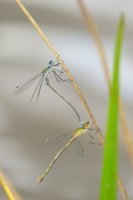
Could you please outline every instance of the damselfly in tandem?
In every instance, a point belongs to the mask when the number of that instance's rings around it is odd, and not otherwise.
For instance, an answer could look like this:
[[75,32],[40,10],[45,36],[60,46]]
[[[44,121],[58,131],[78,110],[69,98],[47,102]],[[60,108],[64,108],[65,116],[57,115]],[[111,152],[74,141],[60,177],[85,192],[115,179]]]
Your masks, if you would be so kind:
[[[80,144],[79,136],[84,135],[86,136],[87,141],[91,144],[97,144],[99,143],[95,143],[93,140],[95,136],[99,130],[97,130],[91,126],[89,122],[87,121],[78,128],[76,129],[71,133],[69,141],[63,146],[64,147],[60,149],[51,162],[48,167],[45,171],[37,180],[40,182],[42,182],[49,172],[54,165],[57,160],[65,151],[70,145],[76,141],[77,143],[75,145],[79,144],[78,145],[81,151],[82,154],[84,150],[84,148],[82,146],[81,142]],[[91,132],[95,133],[93,136],[91,133]],[[59,138],[58,135],[56,139],[55,137],[55,140]],[[47,141],[51,140],[52,139],[47,139]]]

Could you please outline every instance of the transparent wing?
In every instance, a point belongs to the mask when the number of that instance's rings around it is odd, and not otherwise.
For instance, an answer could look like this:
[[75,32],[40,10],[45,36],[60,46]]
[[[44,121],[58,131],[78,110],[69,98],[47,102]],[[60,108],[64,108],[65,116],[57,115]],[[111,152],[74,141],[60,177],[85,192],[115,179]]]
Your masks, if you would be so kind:
[[56,144],[58,144],[58,143],[63,141],[64,139],[66,141],[70,139],[72,135],[72,133],[70,132],[68,133],[67,133],[55,136],[52,137],[48,137],[41,140],[41,143],[47,144],[49,146]]
[[[48,137],[42,140],[41,139],[41,143],[44,143],[48,148],[52,146],[53,145],[60,144],[58,143],[64,142],[65,142],[65,143],[69,141],[72,136],[72,132],[68,132],[70,133],[67,133],[59,135],[52,137]],[[79,139],[77,138],[73,143],[72,147],[75,153],[81,158],[83,158],[84,153],[84,149]]]
[[93,124],[86,132],[87,137],[89,144],[94,144],[99,145],[103,144],[98,142],[100,141],[96,142],[98,141],[95,141],[95,138],[99,131],[100,132],[101,131],[100,128],[98,129],[97,130]]
[[95,126],[93,122],[87,130],[87,132],[90,138],[93,139],[94,139],[98,132],[99,131],[100,131],[100,129],[98,130]]
[[22,93],[30,87],[34,82],[34,81],[42,75],[42,73],[39,74],[25,82],[17,86],[15,90],[15,95],[21,94]]
[[81,158],[83,158],[84,154],[84,148],[79,139],[78,138],[72,143],[74,144],[73,147],[75,153]]
[[[30,101],[31,103],[33,99],[38,89],[38,87],[39,89],[43,78],[42,76],[41,78],[37,84],[35,89],[31,97]],[[36,100],[36,104],[37,103],[38,97]]]

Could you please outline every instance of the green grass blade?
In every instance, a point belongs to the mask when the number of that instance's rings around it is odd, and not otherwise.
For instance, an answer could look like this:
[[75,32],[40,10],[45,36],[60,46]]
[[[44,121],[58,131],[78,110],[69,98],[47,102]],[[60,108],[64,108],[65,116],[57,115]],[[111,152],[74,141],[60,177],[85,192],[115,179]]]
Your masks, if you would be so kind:
[[118,108],[119,88],[119,71],[120,59],[122,43],[123,39],[124,25],[124,18],[122,15],[119,20],[117,33],[116,40],[114,56],[114,67],[112,85],[111,85],[109,101],[108,114],[107,128],[105,141],[104,148],[104,154],[102,172],[99,200],[116,200],[117,196],[117,188],[116,177],[118,173],[118,111],[119,113]]

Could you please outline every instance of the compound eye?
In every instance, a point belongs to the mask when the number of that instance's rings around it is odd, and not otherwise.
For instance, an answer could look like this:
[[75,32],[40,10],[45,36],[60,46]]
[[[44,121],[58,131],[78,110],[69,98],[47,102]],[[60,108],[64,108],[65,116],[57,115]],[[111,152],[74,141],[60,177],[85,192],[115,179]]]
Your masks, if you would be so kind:
[[53,62],[51,59],[49,62],[49,64],[50,66]]
[[50,60],[49,63],[49,65],[54,65],[56,63],[52,60]]
[[84,125],[85,125],[86,128],[89,127],[90,124],[88,120]]
[[90,124],[88,120],[85,124],[88,125]]

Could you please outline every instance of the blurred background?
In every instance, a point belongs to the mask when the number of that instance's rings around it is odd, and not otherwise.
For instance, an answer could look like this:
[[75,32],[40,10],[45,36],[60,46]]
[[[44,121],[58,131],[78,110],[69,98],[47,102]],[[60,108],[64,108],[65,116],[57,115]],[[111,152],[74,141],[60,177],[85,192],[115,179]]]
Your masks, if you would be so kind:
[[[44,84],[37,105],[34,101],[30,104],[30,99],[35,87],[35,85],[20,96],[15,96],[14,92],[17,85],[25,81],[39,73],[48,63],[50,59],[56,60],[50,51],[38,34],[17,6],[14,0],[0,0],[0,167],[16,188],[23,200],[44,200],[42,199],[55,200],[85,200],[89,199],[94,200],[98,197],[101,168],[102,152],[102,146],[96,145],[83,144],[85,150],[83,159],[76,155],[73,146],[68,149],[57,162],[41,185],[35,180],[46,168],[57,151],[62,147],[63,143],[50,145],[40,142],[44,139],[69,132],[79,126],[76,117],[67,104],[55,94]],[[23,0],[24,4],[39,24],[54,46],[61,57],[68,66],[84,95],[103,133],[105,132],[108,100],[108,92],[100,59],[91,36],[88,32],[76,1],[66,0],[62,1],[34,0],[31,1]],[[133,70],[132,66],[133,62],[133,44],[132,40],[133,36],[133,14],[132,10],[133,4],[131,0],[127,1],[113,0],[109,2],[104,0],[98,1],[99,0],[92,1],[86,0],[85,2],[92,14],[96,22],[102,38],[108,58],[109,67],[112,72],[114,42],[118,18],[121,12],[124,12],[126,19],[126,29],[121,64],[121,92],[128,121],[131,131],[133,128],[132,118],[133,112]],[[124,183],[128,193],[129,199],[133,199],[133,193],[132,189],[133,181],[130,163],[120,133],[120,175]],[[78,97],[70,83],[56,83],[54,77],[51,77],[51,82],[77,109],[80,113],[83,121],[90,120],[87,115]],[[6,200],[7,198],[0,187],[0,200]],[[122,199],[120,193],[118,199]]]

